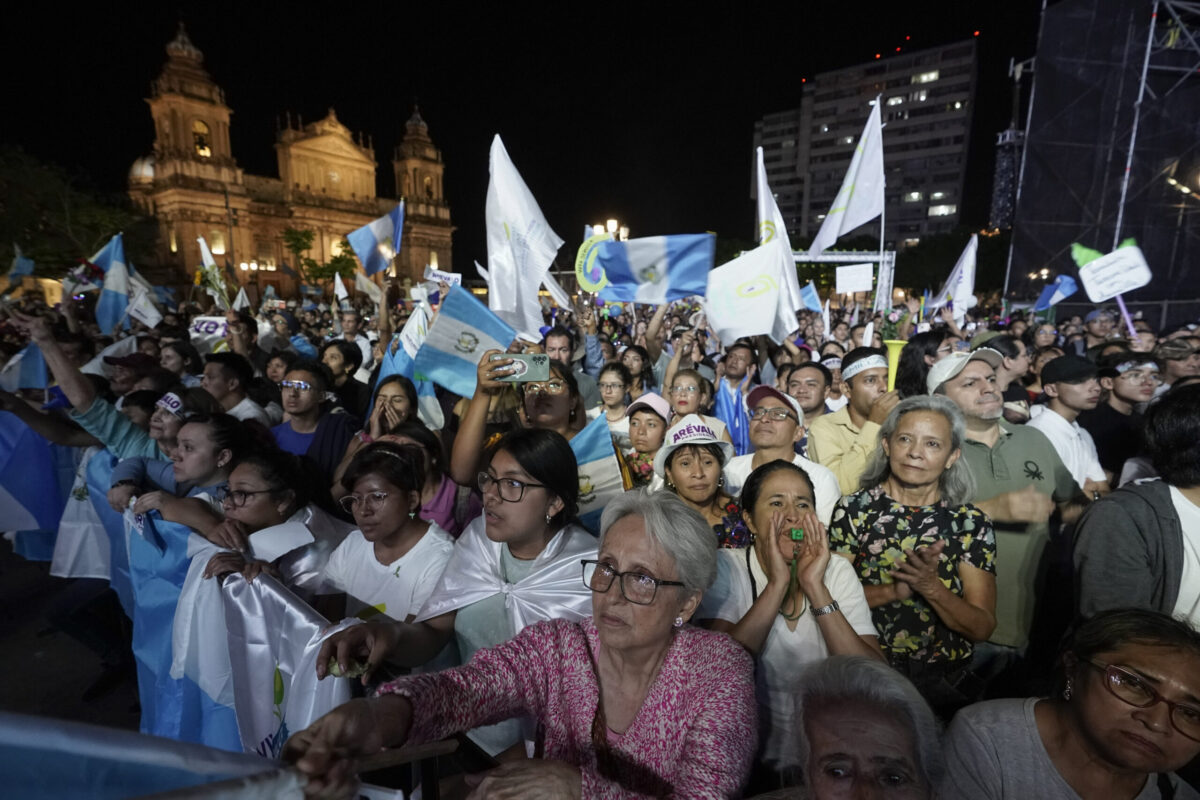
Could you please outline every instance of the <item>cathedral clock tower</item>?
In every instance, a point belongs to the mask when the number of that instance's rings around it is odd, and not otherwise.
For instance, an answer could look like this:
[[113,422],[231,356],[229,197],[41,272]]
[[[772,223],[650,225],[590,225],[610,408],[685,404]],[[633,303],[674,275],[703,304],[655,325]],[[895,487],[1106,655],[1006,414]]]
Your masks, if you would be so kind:
[[444,166],[441,151],[435,147],[428,133],[428,126],[415,107],[413,113],[407,122],[405,136],[395,150],[393,164],[397,192],[405,201],[405,225],[404,238],[398,260],[397,276],[421,281],[426,265],[448,270],[452,269],[451,254],[451,236],[454,229],[450,219],[450,210],[443,191]]

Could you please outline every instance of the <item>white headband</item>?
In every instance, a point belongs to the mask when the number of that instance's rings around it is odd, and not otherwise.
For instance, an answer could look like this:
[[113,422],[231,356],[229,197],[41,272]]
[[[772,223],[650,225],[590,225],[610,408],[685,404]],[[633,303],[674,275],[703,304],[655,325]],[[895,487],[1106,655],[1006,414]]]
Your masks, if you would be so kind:
[[880,355],[872,355],[856,361],[848,367],[843,367],[842,372],[842,379],[847,382],[856,375],[868,369],[877,368],[887,368],[887,362],[886,358]]
[[1127,361],[1116,366],[1115,369],[1118,374],[1122,374],[1128,371],[1136,369],[1148,369],[1156,372],[1160,370],[1156,362],[1150,361],[1145,362],[1133,361]]

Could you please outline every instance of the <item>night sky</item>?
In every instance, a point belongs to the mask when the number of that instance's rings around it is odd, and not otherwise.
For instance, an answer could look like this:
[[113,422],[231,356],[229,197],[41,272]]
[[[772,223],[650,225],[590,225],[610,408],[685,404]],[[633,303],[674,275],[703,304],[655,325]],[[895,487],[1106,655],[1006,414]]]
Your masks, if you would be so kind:
[[446,163],[446,191],[455,225],[454,269],[470,273],[472,260],[486,261],[484,214],[489,142],[497,131],[553,227],[566,241],[559,263],[570,263],[584,224],[618,216],[636,236],[705,231],[749,240],[754,232],[754,207],[750,197],[753,122],[764,114],[799,106],[803,77],[894,53],[898,45],[913,50],[969,38],[979,31],[980,63],[964,221],[981,226],[988,220],[994,134],[1008,125],[1011,106],[1008,58],[1028,58],[1035,50],[1040,1],[1020,0],[1011,3],[913,2],[878,12],[856,3],[794,3],[795,11],[753,14],[749,6],[728,4],[642,5],[557,4],[542,11],[532,4],[435,4],[437,11],[409,11],[418,4],[324,4],[324,15],[301,4],[219,3],[95,4],[78,8],[46,3],[11,8],[0,41],[4,95],[0,139],[77,173],[102,192],[121,192],[132,161],[151,151],[153,131],[145,96],[166,60],[165,48],[181,18],[232,109],[232,142],[236,161],[249,173],[277,176],[273,146],[276,120],[287,110],[312,123],[333,106],[344,125],[374,137],[381,195],[394,196],[390,157],[416,100]]

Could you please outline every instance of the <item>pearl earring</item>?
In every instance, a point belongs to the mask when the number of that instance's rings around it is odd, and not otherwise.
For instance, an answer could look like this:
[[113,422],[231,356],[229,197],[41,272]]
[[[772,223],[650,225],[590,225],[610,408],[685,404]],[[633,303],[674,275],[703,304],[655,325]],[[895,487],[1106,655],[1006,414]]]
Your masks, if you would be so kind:
[[545,523],[550,525],[551,521],[551,515],[547,514],[545,517]]
[[677,616],[674,621],[674,627],[678,628],[682,626],[684,621],[681,616]]

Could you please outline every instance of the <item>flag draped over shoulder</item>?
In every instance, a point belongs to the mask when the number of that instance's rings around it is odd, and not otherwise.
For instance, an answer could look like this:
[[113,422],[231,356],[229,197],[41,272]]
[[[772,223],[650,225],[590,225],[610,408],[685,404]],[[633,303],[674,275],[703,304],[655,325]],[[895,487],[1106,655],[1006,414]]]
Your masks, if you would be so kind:
[[707,273],[712,269],[715,253],[715,236],[707,233],[640,238],[624,241],[594,237],[585,243],[580,255],[588,272],[599,275],[600,296],[608,302],[633,302],[659,304],[705,293]]
[[805,306],[796,271],[795,261],[785,221],[779,209],[769,185],[766,172],[762,147],[757,147],[756,152],[757,174],[757,197],[758,241],[761,246],[773,243],[779,248],[780,268],[786,291],[781,292],[780,303],[787,305],[787,310],[793,312]]
[[786,296],[785,279],[781,273],[780,246],[776,241],[759,246],[708,273],[705,305],[708,322],[723,342],[731,342],[738,338],[766,334],[779,343],[798,326],[795,314],[780,297]]
[[122,234],[118,233],[90,260],[104,272],[103,286],[96,306],[95,313],[97,323],[105,335],[112,335],[118,324],[127,330],[130,325],[125,313],[130,301],[130,273],[125,256]]
[[930,309],[936,309],[951,303],[954,320],[960,323],[964,320],[966,311],[977,303],[974,293],[978,239],[977,233],[972,235],[942,289],[931,301]]
[[451,288],[414,359],[415,370],[436,383],[463,397],[472,397],[476,384],[476,368],[484,352],[491,349],[506,350],[515,337],[516,331],[459,285]]
[[347,235],[347,239],[362,265],[366,274],[371,275],[387,269],[400,251],[404,223],[405,205],[402,201],[388,214],[373,221]]
[[[444,425],[444,414],[435,392],[434,382],[417,370],[415,359],[427,337],[432,317],[432,310],[426,302],[417,303],[405,325],[398,335],[399,342],[394,342],[385,350],[376,384],[376,388],[388,377],[395,374],[402,375],[412,381],[416,389],[418,401],[418,416],[425,425],[433,430],[440,430]],[[370,419],[374,402],[373,396],[366,417]]]
[[538,340],[542,319],[538,290],[563,241],[550,227],[532,194],[513,164],[500,137],[496,134],[490,151],[490,180],[486,198],[488,301],[490,309],[520,332]]
[[605,415],[601,414],[571,439],[570,445],[575,455],[579,472],[579,522],[591,531],[598,533],[601,513],[611,499],[624,491],[620,466]]
[[1078,288],[1076,281],[1068,275],[1059,275],[1054,281],[1045,287],[1034,305],[1034,311],[1044,311],[1077,292]]
[[809,250],[809,255],[816,256],[834,244],[838,238],[882,214],[884,207],[884,176],[881,115],[881,101],[876,98],[840,189]]

